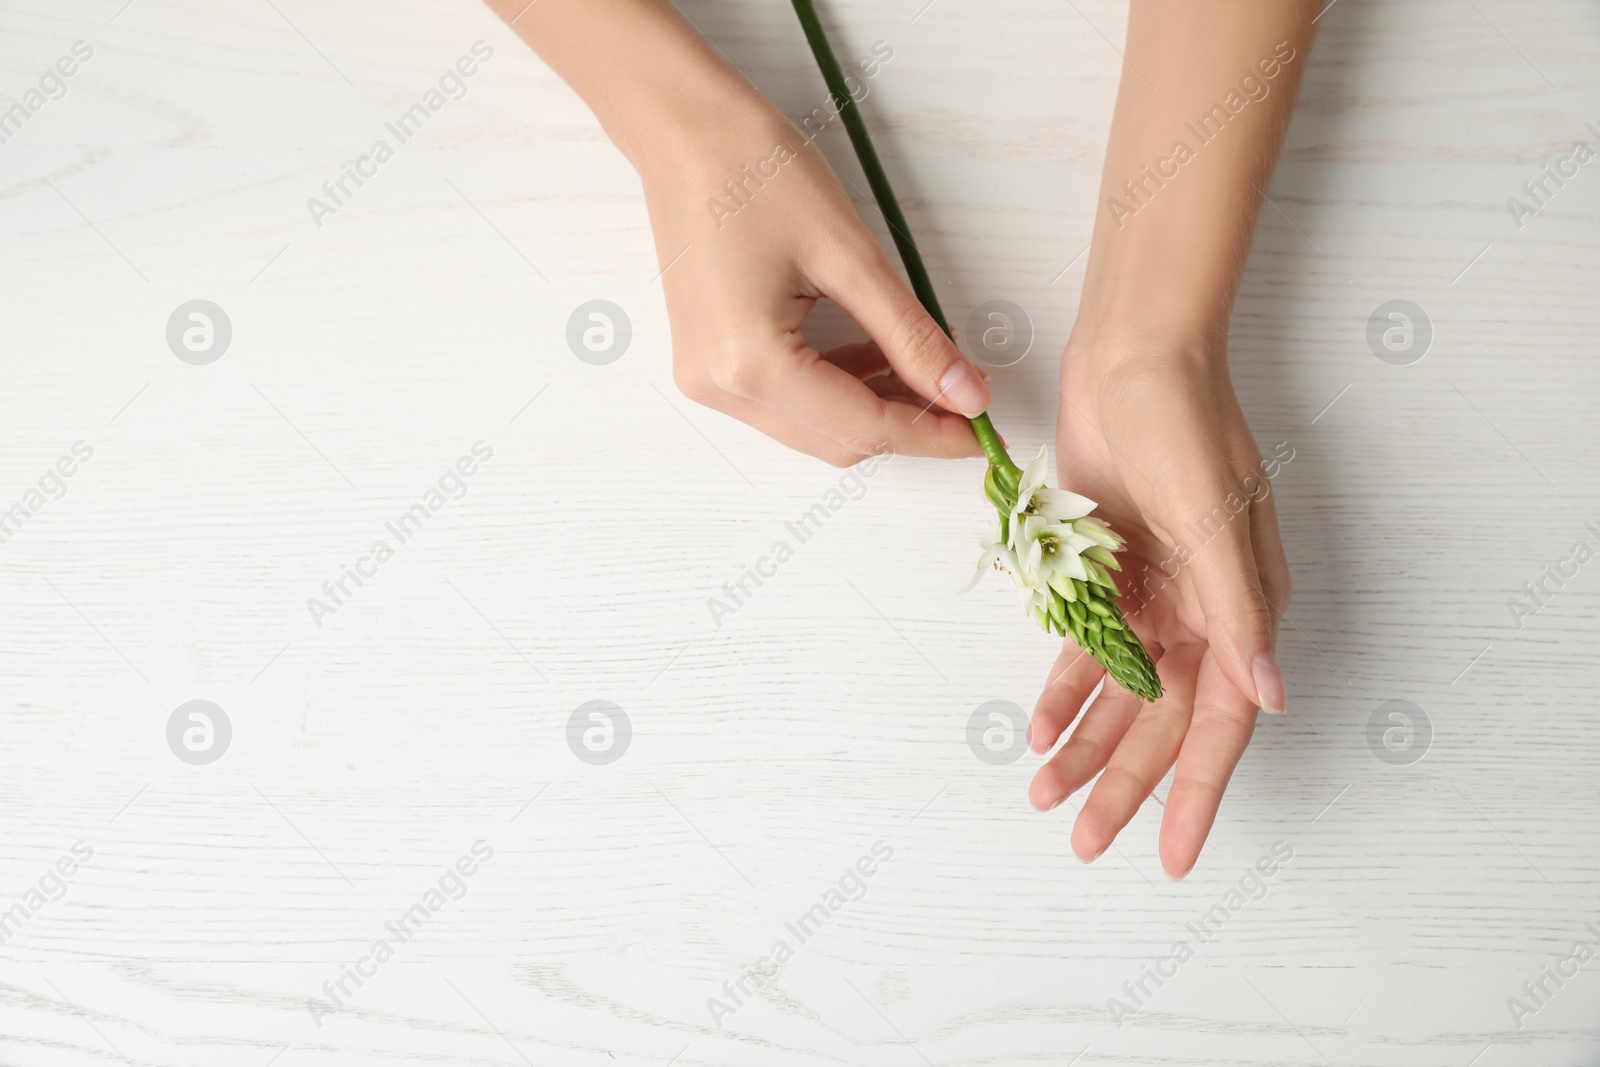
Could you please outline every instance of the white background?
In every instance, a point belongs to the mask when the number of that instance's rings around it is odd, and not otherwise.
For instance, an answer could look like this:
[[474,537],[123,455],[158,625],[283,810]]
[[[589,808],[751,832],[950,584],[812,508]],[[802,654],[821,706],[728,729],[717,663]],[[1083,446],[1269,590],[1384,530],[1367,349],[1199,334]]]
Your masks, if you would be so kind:
[[[666,319],[638,181],[581,104],[484,8],[467,0],[314,3],[306,0],[10,0],[0,5],[0,98],[8,106],[80,38],[95,54],[0,152],[0,508],[10,508],[80,439],[94,455],[1,549],[0,906],[21,898],[77,840],[94,855],[0,950],[0,1064],[21,1065],[816,1064],[1592,1065],[1600,1061],[1600,978],[1591,964],[1518,1030],[1506,1001],[1599,924],[1595,564],[1518,628],[1506,601],[1600,525],[1596,462],[1600,161],[1589,165],[1519,230],[1504,202],[1600,120],[1600,15],[1579,2],[1342,0],[1327,12],[1233,325],[1234,376],[1262,449],[1294,449],[1274,487],[1297,588],[1281,644],[1293,710],[1259,725],[1198,869],[1181,885],[1161,877],[1153,800],[1099,863],[1081,866],[1066,845],[1078,799],[1041,816],[1024,799],[1035,756],[992,767],[967,748],[967,719],[988,700],[1030,707],[1055,653],[998,580],[955,600],[985,518],[980,464],[894,459],[719,629],[705,605],[842,477],[678,396],[671,386]],[[894,48],[864,107],[953,322],[997,297],[1026,308],[1037,334],[1030,356],[995,375],[997,423],[1030,453],[1054,425],[1056,360],[1073,318],[1127,15],[1121,3],[838,2],[825,15],[842,56]],[[826,99],[788,5],[692,2],[684,10],[785,112],[800,117]],[[315,226],[305,203],[481,39],[494,57],[336,216]],[[879,839],[894,855],[755,1000],[714,1028],[707,1004]],[[305,606],[478,440],[495,450],[466,488],[320,628]],[[479,839],[494,857],[320,1027],[306,1005]],[[1294,858],[1120,1028],[1107,1006],[1278,842]],[[1367,348],[1367,316],[1392,298],[1421,305],[1435,334],[1421,362],[1392,367]],[[626,309],[633,343],[608,367],[581,363],[564,341],[569,314],[596,297]],[[197,297],[225,308],[234,338],[220,361],[191,367],[167,348],[167,317]],[[167,748],[167,719],[192,698],[223,707],[233,738],[219,762],[190,767]],[[623,708],[633,739],[616,763],[591,767],[568,748],[568,716],[596,698]],[[1433,732],[1422,759],[1400,767],[1376,758],[1368,724],[1389,699],[1421,707]],[[820,142],[847,180],[866,188],[840,130]]]

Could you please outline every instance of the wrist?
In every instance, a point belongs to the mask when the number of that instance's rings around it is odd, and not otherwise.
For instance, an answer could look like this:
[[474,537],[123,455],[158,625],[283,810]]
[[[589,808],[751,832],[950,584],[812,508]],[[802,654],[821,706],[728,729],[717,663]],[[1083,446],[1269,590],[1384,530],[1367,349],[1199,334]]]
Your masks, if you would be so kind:
[[1223,349],[1244,256],[1223,242],[1172,243],[1150,235],[1105,234],[1097,227],[1073,332],[1116,350],[1136,350],[1152,345],[1198,353]]
[[1137,366],[1166,367],[1186,371],[1227,373],[1227,322],[1210,315],[1186,313],[1169,305],[1161,307],[1120,307],[1090,303],[1086,297],[1073,326],[1063,358],[1062,375],[1078,369],[1100,372]]
[[633,115],[633,129],[624,137],[612,137],[639,173],[647,188],[663,181],[727,179],[773,154],[779,145],[786,145],[791,158],[805,146],[785,117],[746,84],[744,93],[723,92],[658,100]]
[[1207,363],[1223,359],[1232,310],[1249,251],[1250,228],[1244,220],[1205,207],[1218,201],[1211,197],[1194,204],[1176,204],[1171,199],[1151,209],[1185,208],[1174,216],[1143,215],[1119,230],[1100,218],[1096,224],[1073,336],[1102,359],[1138,358],[1156,353]]
[[730,161],[718,157],[755,141],[765,141],[769,152],[775,131],[789,131],[783,116],[745,79],[714,52],[699,35],[685,25],[680,33],[662,35],[651,42],[650,62],[619,70],[592,105],[608,136],[643,177],[675,174],[699,167],[722,167]]
[[514,19],[508,10],[500,12],[592,110],[608,137],[639,171],[663,171],[686,163],[711,140],[736,136],[739,129],[782,121],[782,116],[687,22],[668,0],[580,0],[576,2],[527,5],[517,0],[489,0],[496,8],[520,7],[525,13]]

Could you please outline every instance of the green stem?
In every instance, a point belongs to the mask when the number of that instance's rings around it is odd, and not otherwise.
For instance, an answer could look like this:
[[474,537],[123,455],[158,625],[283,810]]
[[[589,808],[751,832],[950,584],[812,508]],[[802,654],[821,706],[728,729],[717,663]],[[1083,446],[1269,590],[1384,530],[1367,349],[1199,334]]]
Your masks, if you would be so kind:
[[987,413],[982,413],[969,420],[989,462],[993,465],[1014,471],[1020,471],[1006,450]]
[[[836,57],[832,50],[811,0],[791,0],[817,64],[846,129],[855,152],[903,262],[913,290],[921,303],[947,336],[953,336],[940,306],[926,267],[871,140],[857,105],[848,88]],[[985,412],[969,421],[990,463],[1003,468],[1018,469],[1009,456],[988,416]]]

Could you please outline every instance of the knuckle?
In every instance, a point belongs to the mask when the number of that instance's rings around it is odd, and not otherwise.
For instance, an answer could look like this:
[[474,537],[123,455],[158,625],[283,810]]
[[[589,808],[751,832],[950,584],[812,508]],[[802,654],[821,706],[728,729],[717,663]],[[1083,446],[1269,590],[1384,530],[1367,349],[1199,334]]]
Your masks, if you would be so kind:
[[1110,764],[1102,773],[1100,779],[1100,787],[1105,790],[1108,796],[1115,796],[1120,798],[1141,797],[1148,794],[1149,789],[1139,776],[1127,768]]
[[1241,635],[1246,634],[1264,636],[1271,633],[1271,613],[1260,595],[1252,595],[1247,602],[1221,605],[1204,610],[1208,626],[1224,632]]
[[861,460],[861,456],[842,448],[837,450],[830,450],[820,455],[823,460],[835,468],[844,469],[852,467]]
[[874,398],[876,402],[873,414],[837,427],[832,435],[838,443],[858,456],[885,454],[891,451],[893,446],[890,422],[890,405],[880,398]]
[[719,363],[708,369],[709,377],[720,390],[739,396],[746,396],[751,385],[749,371],[736,362]]
[[[1109,753],[1104,745],[1098,738],[1082,736],[1076,731],[1069,739],[1063,750],[1063,764],[1071,761],[1074,769],[1083,774],[1085,778],[1089,777],[1109,759]],[[1063,776],[1067,776],[1067,769],[1064,765],[1061,769]]]
[[1069,769],[1063,765],[1060,752],[1041,767],[1036,777],[1051,793],[1069,794],[1075,791],[1078,785]]
[[[1219,803],[1224,791],[1224,787],[1209,779],[1188,774],[1179,775],[1175,773],[1171,790],[1169,790],[1169,799],[1172,792],[1178,792],[1195,795],[1212,804]],[[1255,709],[1251,708],[1249,713],[1250,721],[1254,723]]]
[[899,278],[885,250],[866,229],[858,224],[853,209],[849,223],[843,230],[830,233],[818,249],[820,259],[834,278],[843,284],[858,284],[882,277]]
[[890,441],[881,431],[852,429],[842,433],[839,439],[841,444],[855,455],[854,463],[862,456],[884,454],[890,451]]
[[705,406],[713,406],[718,392],[714,384],[697,370],[680,362],[674,367],[673,374],[674,385],[683,396],[696,403]]
[[738,396],[753,397],[760,391],[766,376],[758,361],[751,359],[741,348],[728,344],[721,346],[709,362],[708,372],[712,381],[723,390]]
[[913,371],[918,370],[931,374],[942,368],[936,366],[946,354],[944,348],[947,339],[931,315],[914,303],[905,311],[895,329],[893,347],[911,361]]

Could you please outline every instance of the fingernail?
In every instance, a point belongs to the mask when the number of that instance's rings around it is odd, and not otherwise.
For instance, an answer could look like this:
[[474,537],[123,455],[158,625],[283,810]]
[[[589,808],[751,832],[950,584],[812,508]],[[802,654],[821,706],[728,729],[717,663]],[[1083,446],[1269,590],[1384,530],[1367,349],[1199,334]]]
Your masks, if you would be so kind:
[[1287,707],[1287,697],[1285,680],[1274,656],[1268,652],[1256,655],[1252,663],[1252,675],[1258,690],[1258,701],[1263,710],[1276,714],[1285,714]]
[[1068,795],[1064,793],[1044,809],[1047,811],[1053,810],[1064,802]]
[[1102,856],[1109,846],[1109,841],[1106,845],[1102,845],[1100,849],[1091,856],[1086,859],[1080,858],[1080,862],[1088,864],[1093,862]]
[[1033,745],[1033,729],[1031,721],[1027,727],[1025,735],[1025,743],[1028,749],[1032,751]]
[[1191,867],[1177,874],[1167,873],[1163,867],[1164,872],[1170,881],[1175,882],[1181,882],[1185,879],[1192,869],[1193,864]]
[[990,398],[988,390],[976,373],[964,360],[957,359],[947,370],[939,382],[941,394],[963,414],[970,418],[982,413],[989,406]]

